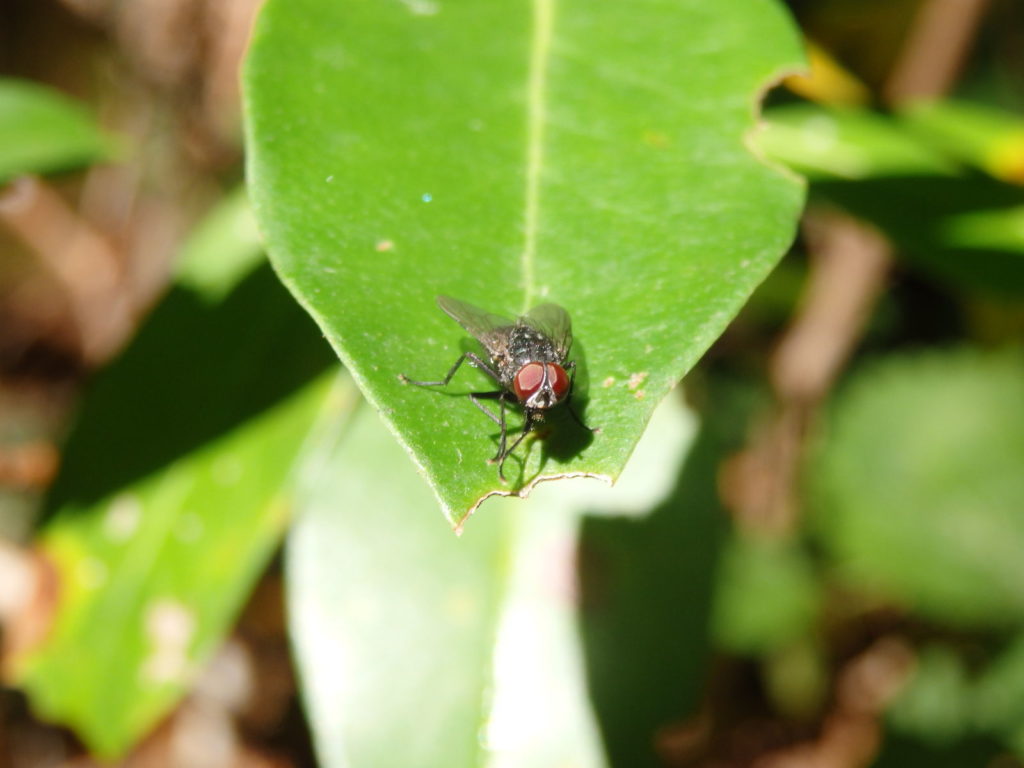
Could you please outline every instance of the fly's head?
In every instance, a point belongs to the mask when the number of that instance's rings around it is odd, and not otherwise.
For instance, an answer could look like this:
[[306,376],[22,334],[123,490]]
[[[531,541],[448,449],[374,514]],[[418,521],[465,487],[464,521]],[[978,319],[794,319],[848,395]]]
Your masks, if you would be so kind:
[[565,399],[569,394],[571,382],[564,368],[558,363],[529,362],[521,367],[512,379],[512,388],[519,401],[525,408],[542,411],[552,407]]

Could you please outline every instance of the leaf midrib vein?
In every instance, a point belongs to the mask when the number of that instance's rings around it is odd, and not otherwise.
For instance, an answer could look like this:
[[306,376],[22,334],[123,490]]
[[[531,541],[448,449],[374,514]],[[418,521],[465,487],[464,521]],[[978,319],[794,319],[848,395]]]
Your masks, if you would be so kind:
[[532,0],[532,26],[527,94],[527,141],[524,240],[524,246],[521,259],[521,269],[525,294],[523,312],[527,311],[533,303],[536,292],[535,263],[540,210],[539,202],[540,182],[543,160],[544,129],[546,121],[547,74],[550,55],[555,0]]

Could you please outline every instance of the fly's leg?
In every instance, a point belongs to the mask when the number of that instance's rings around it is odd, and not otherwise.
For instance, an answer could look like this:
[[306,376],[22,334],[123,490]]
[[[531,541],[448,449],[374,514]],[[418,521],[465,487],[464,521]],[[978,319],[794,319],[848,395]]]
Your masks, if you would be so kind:
[[576,371],[576,365],[575,361],[571,361],[564,368],[571,371],[569,390],[565,402],[566,408],[576,423],[583,428],[595,432],[600,430],[597,428],[591,428],[586,425],[572,407],[571,402],[574,386]]
[[[511,446],[507,446],[507,437],[506,406],[509,400],[509,394],[501,390],[501,392],[478,392],[470,394],[470,398],[478,408],[501,428],[498,453],[489,461],[493,463],[498,463],[500,479],[503,483],[507,482],[503,472],[503,466],[506,459],[522,441],[533,428],[535,424],[534,416],[527,411],[525,422],[521,433]],[[497,399],[500,403],[500,416],[496,416],[477,399]]]
[[470,364],[480,369],[497,382],[500,381],[497,373],[492,367],[476,354],[472,352],[466,352],[461,355],[452,366],[442,380],[438,381],[418,381],[412,380],[404,374],[399,374],[399,377],[403,382],[423,387],[442,386],[446,386],[450,381],[458,369],[465,360],[469,360]]
[[[501,391],[493,392],[475,392],[469,393],[469,397],[473,404],[493,421],[496,425],[503,426],[504,401],[505,393]],[[483,399],[496,399],[501,401],[502,405],[502,418],[497,417],[493,412],[479,401]]]
[[[504,455],[507,442],[506,407],[506,397],[500,397],[500,418],[499,422],[500,432],[499,445],[498,450],[491,462],[500,461]],[[504,482],[504,477],[499,463],[499,477]]]
[[[471,393],[470,398],[476,406],[500,427],[499,447],[495,456],[491,459],[490,463],[499,462],[499,478],[505,483],[502,467],[504,459],[507,439],[506,410],[507,396],[505,392],[484,392],[480,393]],[[498,399],[500,404],[500,416],[496,416],[480,402],[477,398]]]
[[521,433],[511,446],[507,448],[500,457],[499,462],[499,478],[506,483],[503,473],[503,466],[505,460],[525,438],[533,428],[534,424],[533,414],[527,409],[524,425]]

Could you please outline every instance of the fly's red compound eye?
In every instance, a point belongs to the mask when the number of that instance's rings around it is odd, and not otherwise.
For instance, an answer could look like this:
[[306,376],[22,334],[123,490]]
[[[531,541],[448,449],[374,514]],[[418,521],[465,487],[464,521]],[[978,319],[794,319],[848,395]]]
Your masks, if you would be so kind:
[[546,363],[532,362],[523,366],[513,378],[513,389],[518,399],[524,403],[531,399],[544,388],[546,375],[547,388],[554,397],[554,401],[550,401],[550,396],[546,397],[547,403],[541,400],[540,407],[546,407],[554,402],[560,402],[568,393],[570,385],[570,380],[564,369],[560,365],[553,363]]
[[548,379],[552,390],[559,402],[567,395],[570,385],[570,381],[568,376],[562,366],[551,363],[547,364]]
[[524,402],[536,393],[542,387],[544,376],[544,364],[537,362],[531,362],[521,368],[515,376],[513,382],[513,387],[516,395],[519,400]]

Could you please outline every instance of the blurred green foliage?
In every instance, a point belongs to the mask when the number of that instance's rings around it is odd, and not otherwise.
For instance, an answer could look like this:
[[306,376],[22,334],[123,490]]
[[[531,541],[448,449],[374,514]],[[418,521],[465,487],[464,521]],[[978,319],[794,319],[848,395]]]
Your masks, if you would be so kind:
[[[40,715],[70,725],[97,755],[122,755],[189,690],[284,536],[291,637],[314,742],[324,766],[636,766],[754,760],[825,737],[855,665],[878,639],[897,640],[909,663],[886,679],[892,697],[864,715],[882,728],[873,766],[1019,765],[1024,759],[1024,502],[1024,122],[1002,98],[1008,63],[986,49],[966,78],[970,93],[884,111],[871,106],[871,87],[836,69],[844,98],[820,105],[779,96],[751,137],[761,154],[808,177],[811,205],[838,208],[885,233],[898,261],[860,347],[808,430],[808,448],[795,490],[802,516],[791,529],[769,532],[730,518],[728,464],[773,409],[763,370],[781,328],[797,311],[810,266],[800,241],[686,385],[689,412],[676,392],[654,407],[722,329],[777,257],[794,224],[800,189],[745,153],[753,103],[765,78],[796,58],[793,33],[774,4],[643,3],[617,19],[580,4],[558,5],[553,36],[495,5],[486,24],[465,8],[424,0],[364,7],[273,2],[259,30],[249,75],[255,200],[289,296],[268,264],[245,190],[228,192],[183,246],[174,283],[127,347],[85,390],[37,538],[62,583],[52,634],[10,666]],[[562,470],[614,473],[652,420],[614,492],[587,478],[540,487],[529,501],[489,501],[456,539],[388,427],[409,447],[456,522],[494,482],[492,426],[463,401],[399,386],[397,372],[441,371],[457,356],[460,332],[431,305],[433,294],[450,291],[504,310],[545,295],[571,306],[588,369],[579,384],[599,432],[578,456],[527,452],[533,470],[546,457]],[[111,141],[81,107],[34,84],[0,80],[0,183],[20,173],[62,172],[113,158]],[[878,80],[880,50],[902,35],[911,4],[833,0],[801,11],[806,27],[856,61],[869,84]],[[531,158],[531,51],[552,54],[549,146]],[[636,42],[677,27],[681,7],[692,23],[663,59]],[[519,258],[523,231],[541,221],[552,228],[528,274]],[[548,196],[529,214],[522,195],[529,173]],[[841,44],[869,19],[879,48]],[[351,367],[338,380],[329,340]]]
[[54,90],[29,81],[0,77],[0,186],[20,174],[47,173],[79,168],[114,158],[118,149],[116,141],[101,129],[85,107]]
[[1024,471],[1024,350],[1015,348],[999,352],[958,350],[903,356],[863,369],[837,398],[827,437],[808,471],[816,488],[813,523],[841,575],[863,588],[878,590],[888,599],[951,626],[1012,627],[1024,623],[1024,557]]

